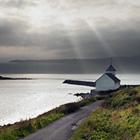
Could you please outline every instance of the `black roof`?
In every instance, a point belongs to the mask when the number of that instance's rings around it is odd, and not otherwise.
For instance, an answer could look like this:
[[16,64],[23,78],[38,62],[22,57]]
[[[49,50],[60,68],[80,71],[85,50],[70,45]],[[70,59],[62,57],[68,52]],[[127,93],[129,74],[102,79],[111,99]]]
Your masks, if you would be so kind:
[[106,73],[107,76],[109,77],[116,83],[120,82],[120,79],[119,79],[114,75],[110,73]]
[[111,65],[105,70],[108,71],[116,71],[116,69]]

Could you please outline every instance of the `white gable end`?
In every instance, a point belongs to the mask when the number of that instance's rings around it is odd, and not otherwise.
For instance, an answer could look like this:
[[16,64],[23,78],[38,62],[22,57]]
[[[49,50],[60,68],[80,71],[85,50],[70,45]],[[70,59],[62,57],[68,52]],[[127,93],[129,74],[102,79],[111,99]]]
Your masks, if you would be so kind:
[[96,91],[101,91],[114,90],[119,88],[120,86],[120,84],[115,82],[115,81],[105,74],[103,74],[100,78],[96,80]]

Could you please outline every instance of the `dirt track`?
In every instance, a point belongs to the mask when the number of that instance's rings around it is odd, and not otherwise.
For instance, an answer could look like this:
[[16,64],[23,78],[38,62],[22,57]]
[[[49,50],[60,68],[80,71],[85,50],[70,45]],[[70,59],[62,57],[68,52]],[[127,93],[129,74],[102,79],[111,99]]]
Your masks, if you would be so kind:
[[85,118],[89,116],[90,113],[94,111],[101,106],[101,105],[103,101],[98,101],[94,103],[89,105],[82,108],[78,111],[75,113],[73,113],[60,119],[61,120],[58,120],[44,128],[40,130],[35,133],[30,135],[27,137],[21,140],[68,140],[71,136],[73,132],[74,129],[79,125],[81,121],[85,119]]

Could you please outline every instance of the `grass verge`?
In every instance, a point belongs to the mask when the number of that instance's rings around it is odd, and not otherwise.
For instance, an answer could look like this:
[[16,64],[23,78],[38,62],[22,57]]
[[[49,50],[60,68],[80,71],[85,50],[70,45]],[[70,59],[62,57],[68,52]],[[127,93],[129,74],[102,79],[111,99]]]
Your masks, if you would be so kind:
[[40,129],[57,120],[61,118],[66,115],[76,111],[80,109],[80,107],[87,105],[96,101],[96,98],[93,98],[89,99],[85,99],[78,102],[73,103],[69,103],[61,106],[50,111],[41,115],[36,118],[24,121],[19,122],[12,125],[10,125],[4,126],[0,128],[0,140],[16,140],[24,137]]
[[125,88],[120,90],[114,93],[112,97],[108,98],[103,107],[92,113],[80,126],[74,133],[70,140],[140,140],[140,87],[127,87]]

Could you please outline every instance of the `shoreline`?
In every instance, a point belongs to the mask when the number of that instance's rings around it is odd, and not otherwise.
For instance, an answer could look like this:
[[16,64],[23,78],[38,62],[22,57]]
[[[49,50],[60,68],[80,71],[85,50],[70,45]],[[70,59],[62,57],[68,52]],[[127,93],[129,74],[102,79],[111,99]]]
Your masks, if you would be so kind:
[[[44,115],[46,115],[52,112],[57,110],[58,109],[62,107],[60,106],[64,106],[70,103],[65,103],[67,104],[63,104],[59,106],[47,111],[43,113],[39,114],[35,117],[27,119],[23,119],[22,121],[22,119],[19,121],[17,121],[13,123],[9,123],[2,125],[0,125],[0,131],[2,128],[9,127],[15,125],[17,125],[21,123],[28,122],[26,121],[31,121],[40,117]],[[78,103],[76,102],[69,102],[72,103]]]
[[[49,113],[54,111],[62,107],[63,106],[68,105],[66,104],[79,103],[86,100],[90,100],[90,98],[101,98],[99,97],[103,98],[105,97],[101,95],[104,94],[102,95],[107,94],[110,96],[110,93],[115,92],[118,90],[114,90],[116,91],[112,91],[100,92],[101,97],[100,95],[100,97],[98,96],[92,96],[89,98],[82,97],[88,95],[91,93],[77,93],[73,95],[78,97],[79,95],[82,99],[81,100],[76,102],[72,102],[60,105],[60,106],[54,108],[43,113],[39,114],[35,117],[23,120],[21,118],[21,121],[18,121],[13,123],[9,123],[2,125],[0,125],[0,129],[1,129],[8,126],[8,127],[13,125],[17,125],[24,122],[36,119],[37,118],[44,115],[49,114]],[[120,89],[127,88],[125,87],[130,88],[134,88],[140,86],[140,85],[121,85]],[[29,78],[24,78],[27,79]]]
[[[68,104],[74,103],[78,103],[84,100],[89,100],[91,98],[101,98],[99,97],[103,98],[106,97],[101,95],[107,94],[110,95],[110,93],[115,92],[117,91],[105,91],[107,92],[102,92],[100,93],[100,97],[98,96],[90,96],[90,98],[86,98],[85,99],[86,95],[90,95],[90,93],[77,93],[73,95],[78,97],[79,95],[82,99],[81,100],[76,102],[72,102],[60,105],[59,106],[47,111],[43,113],[41,113],[32,118],[27,119],[23,119],[22,121],[22,119],[19,121],[17,121],[13,123],[9,123],[2,125],[0,125],[0,129],[8,126],[8,127],[13,125],[17,125],[23,122],[24,122],[28,121],[33,120],[43,115],[49,114],[49,113],[54,111],[60,108],[62,107],[60,106],[64,106]],[[119,88],[122,89],[127,87],[130,88],[134,88],[140,86],[140,85],[123,85]],[[29,78],[24,78],[27,79]]]
[[75,112],[67,115],[53,123],[30,135],[20,140],[23,140],[54,140],[68,140],[71,136],[75,130],[76,129],[77,129],[82,122],[93,112],[97,110],[97,109],[102,107],[102,104],[105,102],[102,100],[98,100],[100,101],[95,101],[95,102],[88,105],[80,108],[80,110],[78,110]]
[[[36,117],[28,120],[17,122],[13,124],[11,124],[5,125],[0,127],[0,140],[15,140],[26,137],[27,136],[33,133],[34,133],[40,129],[41,129],[61,118],[70,114],[78,111],[82,107],[90,104],[93,103],[98,100],[101,100],[110,98],[110,94],[109,93],[108,97],[94,97],[87,99],[82,99],[82,100],[78,102],[68,103],[60,106],[51,110]],[[136,85],[129,85],[124,86],[120,89],[117,91],[121,90],[126,89],[130,90],[138,86]],[[116,93],[115,91],[114,93]]]
[[[18,138],[19,139],[29,135],[29,134],[33,133],[42,128],[43,128],[51,123],[52,123],[57,120],[67,115],[77,111],[82,107],[94,102],[98,99],[94,98],[90,98],[92,99],[85,99],[78,102],[68,103],[60,106],[51,110],[36,117],[31,119],[18,122],[14,123],[15,124],[10,124],[2,126],[0,126],[0,140],[1,140],[2,135],[3,137],[7,137],[12,140],[16,140]],[[11,136],[15,138],[17,138],[15,139],[11,139]],[[7,138],[6,140],[8,140]]]

